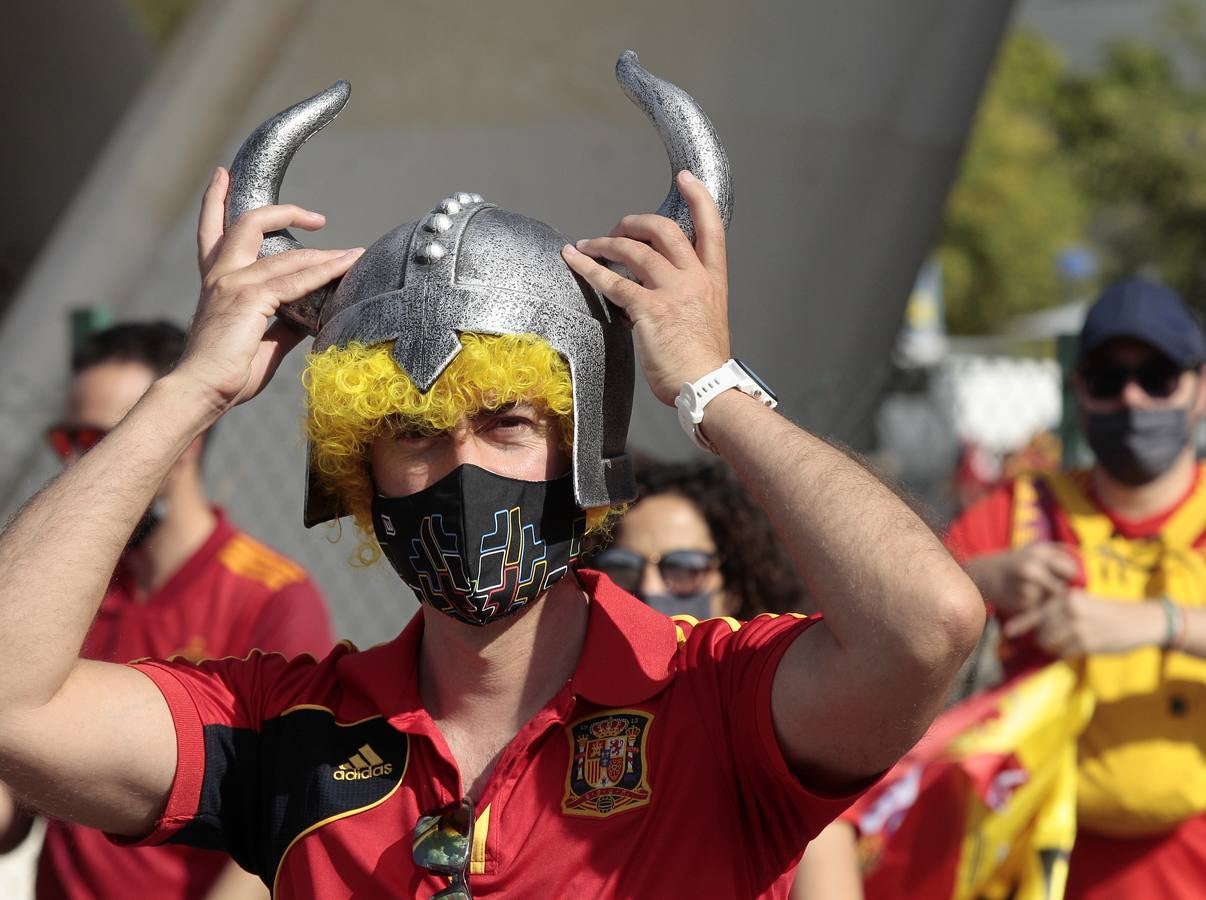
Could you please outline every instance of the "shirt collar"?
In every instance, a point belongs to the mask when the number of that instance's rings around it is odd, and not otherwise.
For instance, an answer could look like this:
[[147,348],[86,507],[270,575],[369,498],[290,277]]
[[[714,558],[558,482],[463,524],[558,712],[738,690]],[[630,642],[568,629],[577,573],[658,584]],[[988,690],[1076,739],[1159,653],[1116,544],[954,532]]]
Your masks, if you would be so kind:
[[[617,587],[609,578],[598,572],[578,569],[577,576],[590,601],[587,630],[583,649],[571,680],[573,693],[599,706],[620,706],[643,702],[665,688],[676,672],[677,633],[673,621]],[[390,642],[347,656],[339,662],[339,681],[365,695],[374,712],[384,715],[403,731],[425,716],[417,685],[418,653],[424,630],[423,621],[425,610],[421,607],[401,633]]]
[[598,705],[613,706],[636,703],[649,699],[667,685],[676,672],[677,637],[674,622],[618,587],[604,574],[589,570],[578,570],[578,578],[591,601],[586,640],[573,677],[574,690],[576,694]]

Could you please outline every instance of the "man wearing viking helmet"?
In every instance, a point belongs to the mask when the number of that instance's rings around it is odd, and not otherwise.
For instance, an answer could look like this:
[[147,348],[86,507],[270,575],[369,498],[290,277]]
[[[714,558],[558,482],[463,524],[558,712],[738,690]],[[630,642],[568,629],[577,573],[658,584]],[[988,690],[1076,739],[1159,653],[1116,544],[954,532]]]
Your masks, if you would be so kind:
[[[858,463],[774,413],[772,393],[729,353],[724,229],[730,198],[727,161],[709,123],[690,97],[623,55],[618,77],[665,137],[676,179],[660,213],[625,216],[609,236],[578,242],[471,193],[455,194],[361,253],[301,249],[282,228],[322,226],[320,215],[276,202],[285,164],[347,99],[341,84],[265,123],[206,191],[198,235],[204,282],[186,358],[86,457],[37,496],[0,539],[0,776],[36,806],[134,840],[222,847],[283,897],[785,896],[803,846],[924,731],[983,624],[980,595],[926,527]],[[317,335],[306,373],[311,447],[307,524],[347,513],[423,601],[414,619],[396,639],[361,653],[344,644],[323,661],[262,655],[197,664],[151,661],[124,668],[76,660],[76,650],[122,543],[166,467],[196,433],[260,390],[301,334],[288,315]],[[624,444],[631,402],[634,342],[647,381],[698,442],[731,463],[772,518],[826,616],[672,621],[596,574],[573,566],[583,536],[634,496]],[[610,779],[590,779],[575,757],[610,729],[622,734],[626,761]]]

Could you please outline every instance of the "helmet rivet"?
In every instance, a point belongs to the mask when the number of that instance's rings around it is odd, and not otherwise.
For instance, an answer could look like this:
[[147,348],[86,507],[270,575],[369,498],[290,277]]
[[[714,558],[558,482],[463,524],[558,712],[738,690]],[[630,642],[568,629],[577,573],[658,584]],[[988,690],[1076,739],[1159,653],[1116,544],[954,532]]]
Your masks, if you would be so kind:
[[422,263],[430,263],[438,260],[446,256],[448,252],[444,245],[437,241],[431,241],[419,247],[416,253],[417,260]]
[[453,223],[451,218],[447,215],[443,213],[434,213],[428,216],[424,223],[424,227],[427,231],[439,234],[451,229]]
[[439,209],[445,213],[451,215],[455,215],[461,211],[461,205],[455,198],[446,198],[439,205]]

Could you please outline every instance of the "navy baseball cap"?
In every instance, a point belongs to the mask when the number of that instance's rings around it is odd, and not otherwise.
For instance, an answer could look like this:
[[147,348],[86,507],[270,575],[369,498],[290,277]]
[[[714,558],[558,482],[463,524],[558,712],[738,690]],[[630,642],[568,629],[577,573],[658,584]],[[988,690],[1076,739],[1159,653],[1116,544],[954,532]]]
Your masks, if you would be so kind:
[[1088,311],[1080,336],[1079,354],[1081,359],[1114,338],[1134,338],[1149,345],[1183,368],[1194,368],[1206,362],[1206,344],[1200,323],[1178,294],[1164,285],[1139,277],[1134,277],[1108,286]]

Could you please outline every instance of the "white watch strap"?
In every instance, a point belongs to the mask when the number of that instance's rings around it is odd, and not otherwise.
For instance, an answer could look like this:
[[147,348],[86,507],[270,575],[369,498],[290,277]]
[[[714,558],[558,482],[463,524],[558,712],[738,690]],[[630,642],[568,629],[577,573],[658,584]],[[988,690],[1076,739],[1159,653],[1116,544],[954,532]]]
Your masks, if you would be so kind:
[[684,430],[697,446],[709,452],[716,453],[715,449],[701,432],[699,425],[703,420],[706,407],[717,396],[727,390],[735,388],[772,408],[777,405],[776,401],[753,380],[735,359],[729,359],[725,364],[694,382],[684,384],[675,402],[680,423]]

